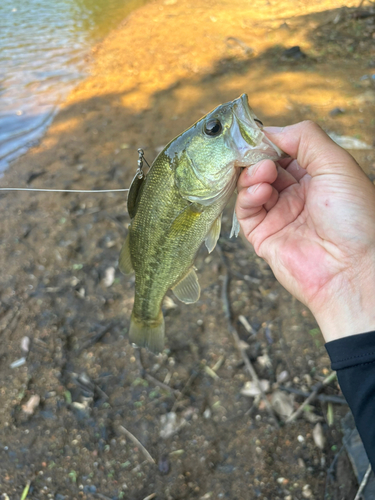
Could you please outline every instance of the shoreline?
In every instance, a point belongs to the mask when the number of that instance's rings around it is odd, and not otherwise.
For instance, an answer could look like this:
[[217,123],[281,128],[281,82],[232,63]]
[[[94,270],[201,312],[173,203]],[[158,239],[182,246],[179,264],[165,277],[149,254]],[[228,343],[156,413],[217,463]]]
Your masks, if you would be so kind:
[[[326,119],[325,115],[336,102],[346,105],[348,97],[355,99],[360,92],[343,88],[345,97],[337,99],[327,91],[325,73],[329,67],[322,57],[318,64],[322,75],[314,84],[321,87],[315,91],[308,89],[303,90],[298,82],[297,87],[301,94],[298,100],[304,102],[303,109],[292,109],[287,92],[290,83],[289,79],[298,68],[289,65],[289,75],[275,75],[268,64],[273,58],[276,64],[288,66],[288,62],[267,54],[275,44],[275,38],[265,34],[272,32],[287,46],[299,43],[302,49],[312,52],[311,43],[306,36],[307,28],[303,28],[285,11],[282,19],[270,20],[280,11],[276,8],[262,18],[262,8],[257,11],[258,34],[249,36],[247,23],[243,22],[238,27],[236,8],[227,13],[225,3],[221,13],[229,18],[222,24],[201,1],[193,10],[187,0],[166,0],[148,3],[130,14],[101,41],[90,50],[91,71],[67,96],[39,144],[15,161],[4,174],[2,183],[9,178],[25,173],[31,164],[33,169],[63,169],[74,164],[91,165],[101,160],[104,164],[136,164],[134,152],[139,146],[147,149],[151,157],[179,131],[183,130],[217,105],[237,97],[243,92],[248,92],[251,104],[267,123],[278,125],[309,118],[329,122],[328,127],[332,132],[340,132],[351,123],[344,115],[337,129],[337,121]],[[331,85],[344,87],[340,80],[346,73],[345,69],[329,78]],[[62,147],[69,159],[56,162],[56,154]],[[155,120],[162,117],[162,126],[153,128],[146,120]],[[174,22],[173,29],[164,32],[163,24],[170,18]],[[307,16],[314,6],[301,1]],[[184,26],[184,17],[192,15],[191,26]],[[326,0],[318,9],[324,10],[325,5],[342,4]],[[365,133],[362,126],[361,135],[371,143],[371,133]],[[195,41],[186,36],[197,27]],[[292,29],[284,30],[283,25],[287,21],[294,24]],[[316,22],[324,18],[324,14],[315,13]],[[273,107],[268,106],[270,91],[274,101]],[[163,111],[165,105],[171,110],[168,117]],[[183,41],[174,44],[178,34]],[[262,79],[268,80],[265,88],[261,83]],[[96,154],[87,153],[92,146]],[[360,76],[361,69],[353,71]],[[238,12],[245,7],[239,4]],[[222,89],[216,89],[219,81]],[[113,124],[118,119],[118,128]]]

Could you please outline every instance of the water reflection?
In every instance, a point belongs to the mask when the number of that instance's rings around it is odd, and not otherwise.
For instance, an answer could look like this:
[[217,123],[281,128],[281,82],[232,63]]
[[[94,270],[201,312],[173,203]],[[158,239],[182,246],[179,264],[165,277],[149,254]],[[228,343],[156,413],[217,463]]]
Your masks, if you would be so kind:
[[48,0],[1,0],[0,5],[0,171],[5,169],[11,161],[39,139],[51,121],[58,105],[80,78],[84,76],[86,68],[85,55],[92,44],[105,35],[114,27],[132,10],[148,0],[59,0],[55,2]]

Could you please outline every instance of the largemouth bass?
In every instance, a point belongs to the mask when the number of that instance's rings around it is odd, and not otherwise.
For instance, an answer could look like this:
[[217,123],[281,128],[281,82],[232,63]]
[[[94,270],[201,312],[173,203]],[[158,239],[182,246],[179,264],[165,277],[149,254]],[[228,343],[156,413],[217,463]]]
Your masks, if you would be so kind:
[[[128,209],[131,219],[128,235],[124,243],[119,262],[120,269],[127,275],[135,270],[135,300],[130,322],[129,336],[132,343],[146,347],[156,353],[164,348],[164,320],[161,307],[164,296],[170,288],[179,300],[185,303],[195,303],[200,297],[200,288],[193,263],[200,246],[204,241],[209,253],[214,249],[220,234],[222,212],[235,189],[241,167],[247,167],[263,159],[278,160],[284,153],[264,135],[261,123],[248,105],[247,96],[243,95],[237,99],[219,106],[169,143],[154,161],[148,174],[141,178],[136,175],[131,185],[128,196]],[[234,213],[232,233],[238,235],[239,225]]]

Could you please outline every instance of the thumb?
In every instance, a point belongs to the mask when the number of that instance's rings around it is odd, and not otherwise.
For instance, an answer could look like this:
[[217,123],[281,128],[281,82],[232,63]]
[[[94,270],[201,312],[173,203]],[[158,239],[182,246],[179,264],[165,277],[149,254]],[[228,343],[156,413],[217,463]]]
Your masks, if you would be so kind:
[[269,139],[293,158],[297,160],[298,164],[312,176],[327,174],[358,174],[358,171],[362,171],[351,155],[339,146],[315,123],[311,121],[304,121],[293,125],[284,127],[265,127],[264,131]]

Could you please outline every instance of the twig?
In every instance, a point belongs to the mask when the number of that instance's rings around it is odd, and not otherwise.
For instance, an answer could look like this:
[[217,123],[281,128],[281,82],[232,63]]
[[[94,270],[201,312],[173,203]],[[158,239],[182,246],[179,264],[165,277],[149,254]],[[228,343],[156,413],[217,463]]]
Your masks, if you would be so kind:
[[280,345],[284,354],[284,358],[288,369],[290,374],[292,374],[295,372],[295,368],[293,363],[290,357],[290,350],[287,345],[283,332],[282,323],[282,321],[281,316],[278,320],[278,327],[276,330],[278,334],[279,338]]
[[31,481],[29,480],[26,485],[23,491],[21,498],[21,500],[25,500],[27,498],[29,490],[31,483]]
[[259,390],[268,412],[277,427],[279,427],[279,424],[271,405],[267,397],[260,384],[260,382],[255,370],[246,353],[246,350],[241,347],[240,339],[237,331],[232,324],[232,318],[228,294],[229,284],[230,279],[229,274],[229,268],[222,251],[217,244],[217,248],[222,261],[226,268],[226,273],[224,276],[222,288],[222,300],[224,312],[228,324],[228,328],[234,339],[236,346],[240,353],[245,366],[253,381]]
[[17,324],[19,315],[20,315],[20,309],[17,305],[14,310],[9,310],[8,312],[4,318],[3,323],[0,327],[0,335],[8,329],[9,330],[8,337],[13,333],[13,330]]
[[168,385],[160,381],[148,373],[147,372],[143,374],[143,377],[150,382],[164,390],[168,391],[173,394],[171,395],[178,396],[181,392],[176,389],[172,388]]
[[204,369],[205,373],[215,380],[218,380],[220,378],[213,369],[206,365],[205,364]]
[[101,499],[102,500],[111,500],[110,498],[100,493],[93,493],[94,496]]
[[81,347],[81,352],[86,349],[90,348],[91,347],[96,343],[100,341],[105,335],[114,325],[114,324],[115,323],[111,322],[106,325],[98,332],[92,335],[86,340],[83,343]]
[[360,485],[354,500],[360,500],[361,495],[366,485],[372,470],[371,465],[372,464],[369,464],[365,474]]
[[137,360],[141,372],[141,376],[146,380],[150,382],[164,390],[169,391],[173,396],[177,397],[180,395],[180,391],[172,388],[168,385],[160,381],[147,372],[143,364],[140,350],[136,348],[135,352],[135,356]]
[[142,500],[151,500],[155,498],[156,497],[156,493],[153,493],[149,495]]
[[145,456],[148,462],[155,464],[155,461],[147,450],[133,434],[124,427],[120,425],[118,428],[121,433],[122,433],[130,439],[135,445],[139,447]]
[[[337,396],[332,396],[321,394],[316,395],[316,399],[322,402],[329,402],[337,404],[348,405],[347,401],[343,397]],[[284,391],[287,392],[301,396],[306,398],[310,396],[310,394],[306,392],[292,387],[288,387],[282,386],[279,385],[279,389]]]
[[318,384],[313,391],[309,396],[301,405],[286,421],[286,423],[289,423],[295,420],[303,411],[305,406],[309,404],[314,400],[315,400],[319,392],[326,386],[336,379],[337,375],[336,376],[336,372],[332,372],[329,376],[324,379],[324,381]]
[[343,445],[335,456],[328,470],[327,471],[326,482],[325,487],[324,500],[330,500],[331,496],[327,497],[328,493],[329,483],[333,483],[335,479],[334,474],[335,476],[335,471],[336,465],[341,454],[344,450],[345,448]]
[[175,401],[171,410],[171,412],[174,412],[180,401],[185,394],[192,383],[198,375],[200,371],[196,371],[191,374],[189,378],[179,395],[177,396],[176,401]]

